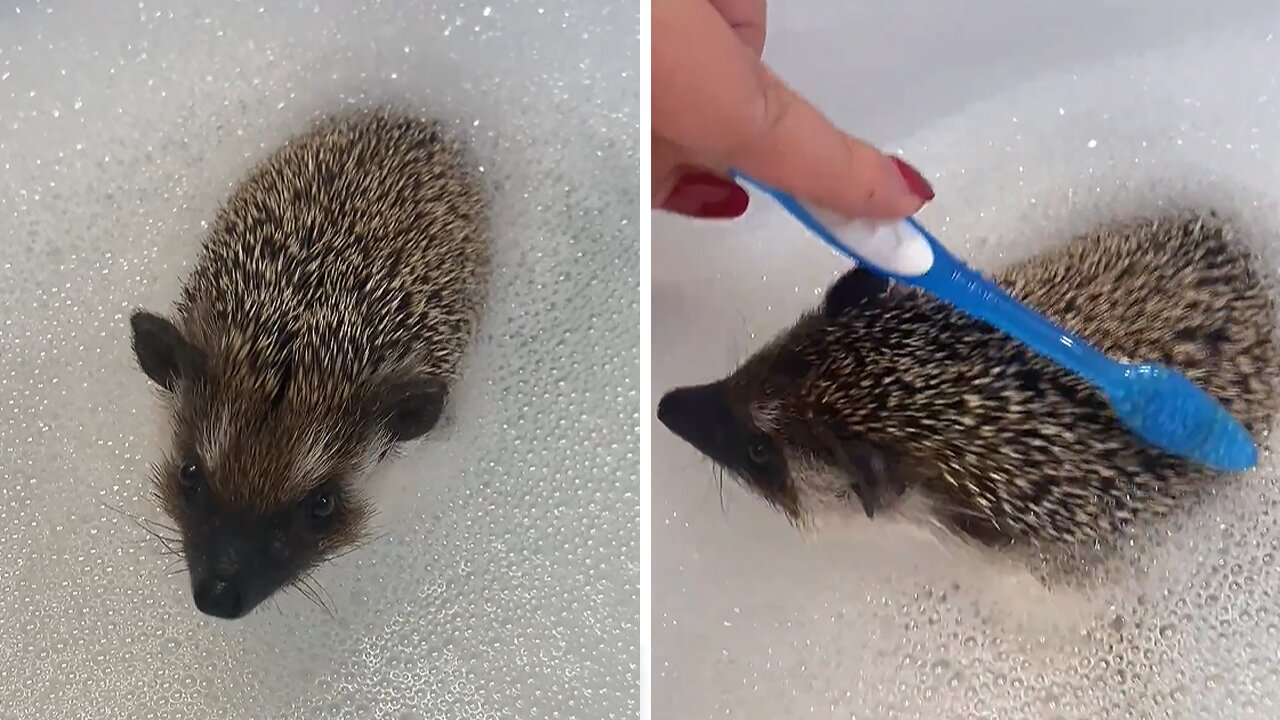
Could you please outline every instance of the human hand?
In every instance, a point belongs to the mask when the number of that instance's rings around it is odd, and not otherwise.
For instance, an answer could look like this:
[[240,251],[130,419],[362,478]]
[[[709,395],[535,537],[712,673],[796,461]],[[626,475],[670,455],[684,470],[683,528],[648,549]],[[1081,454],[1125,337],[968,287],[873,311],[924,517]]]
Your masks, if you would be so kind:
[[895,219],[912,214],[935,196],[929,183],[910,165],[840,131],[815,108],[789,88],[760,61],[765,39],[765,0],[652,0],[652,196],[655,207],[694,217],[732,218],[742,214],[747,207],[747,192],[723,175],[732,167],[799,198],[847,217]]

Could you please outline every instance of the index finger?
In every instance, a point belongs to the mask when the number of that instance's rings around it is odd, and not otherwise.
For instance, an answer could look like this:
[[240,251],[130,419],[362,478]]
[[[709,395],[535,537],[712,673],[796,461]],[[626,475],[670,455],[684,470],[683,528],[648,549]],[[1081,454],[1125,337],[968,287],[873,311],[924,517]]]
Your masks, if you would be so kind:
[[749,47],[758,59],[762,54],[766,38],[766,0],[708,0],[741,41]]
[[652,105],[654,131],[689,151],[708,167],[735,167],[792,194],[849,217],[901,217],[917,211],[929,197],[915,194],[897,164],[878,150],[838,130],[824,116],[764,67],[710,3],[700,0],[653,0]]

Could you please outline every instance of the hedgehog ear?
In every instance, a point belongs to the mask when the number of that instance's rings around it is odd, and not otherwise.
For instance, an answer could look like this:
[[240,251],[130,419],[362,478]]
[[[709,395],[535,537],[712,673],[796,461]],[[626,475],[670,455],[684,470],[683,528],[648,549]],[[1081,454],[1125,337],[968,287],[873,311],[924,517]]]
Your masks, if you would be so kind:
[[829,318],[834,318],[847,310],[877,299],[889,293],[892,287],[891,281],[868,270],[860,265],[844,274],[828,289],[823,302],[823,314]]
[[130,319],[133,350],[140,368],[151,380],[169,392],[174,392],[182,381],[195,381],[203,375],[205,368],[205,356],[201,350],[187,341],[178,328],[168,320],[158,315],[139,309],[133,313]]
[[386,434],[395,442],[404,442],[416,439],[430,431],[439,421],[443,414],[448,394],[448,386],[445,381],[434,377],[414,377],[390,382],[376,393],[374,414]]
[[906,491],[906,483],[902,473],[904,469],[896,453],[884,446],[860,439],[849,441],[835,441],[830,445],[837,465],[846,477],[854,493],[858,498],[868,518],[873,518],[877,512],[892,505]]

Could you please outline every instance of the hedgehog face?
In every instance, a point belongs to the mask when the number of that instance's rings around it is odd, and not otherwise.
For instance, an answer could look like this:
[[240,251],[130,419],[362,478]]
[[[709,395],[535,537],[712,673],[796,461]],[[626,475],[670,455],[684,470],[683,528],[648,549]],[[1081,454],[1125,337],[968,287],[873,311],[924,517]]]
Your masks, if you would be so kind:
[[865,435],[853,437],[832,433],[829,418],[838,408],[831,407],[819,377],[830,372],[823,341],[831,318],[863,307],[892,290],[887,282],[857,268],[844,276],[828,290],[821,312],[806,314],[798,323],[752,356],[728,377],[711,384],[672,390],[659,401],[658,418],[666,427],[716,463],[731,471],[748,487],[799,525],[820,510],[859,507],[869,518],[892,505],[905,493],[904,466],[888,446],[873,442]]
[[309,570],[325,557],[359,537],[368,512],[340,475],[318,479],[313,489],[275,508],[263,508],[237,497],[234,489],[246,485],[229,464],[207,463],[194,448],[162,464],[156,477],[157,493],[164,508],[182,530],[183,551],[191,579],[194,602],[202,613],[224,619],[241,618],[283,587],[303,582]]
[[794,359],[765,352],[757,355],[733,375],[715,383],[675,389],[663,396],[658,407],[658,421],[709,459],[728,470],[747,487],[798,525],[806,524],[818,510],[842,511],[859,506],[868,518],[891,506],[907,490],[894,454],[861,438],[837,438],[815,415],[800,410],[804,386],[787,375]]
[[793,518],[799,511],[796,495],[789,479],[785,453],[774,437],[752,422],[751,418],[737,411],[730,386],[724,381],[705,385],[676,389],[666,394],[660,401],[657,413],[660,422],[715,463],[727,469],[767,501]]
[[398,444],[424,435],[439,420],[446,395],[446,384],[434,379],[396,376],[370,380],[347,394],[288,392],[289,371],[274,374],[277,383],[262,383],[263,375],[243,371],[243,355],[224,349],[213,356],[188,341],[171,322],[141,311],[133,316],[134,346],[140,367],[169,394],[174,436],[169,454],[156,470],[157,498],[179,529],[197,608],[208,615],[230,619],[242,617],[283,587],[305,583],[309,572],[319,563],[365,538],[372,511],[357,489],[362,479]]

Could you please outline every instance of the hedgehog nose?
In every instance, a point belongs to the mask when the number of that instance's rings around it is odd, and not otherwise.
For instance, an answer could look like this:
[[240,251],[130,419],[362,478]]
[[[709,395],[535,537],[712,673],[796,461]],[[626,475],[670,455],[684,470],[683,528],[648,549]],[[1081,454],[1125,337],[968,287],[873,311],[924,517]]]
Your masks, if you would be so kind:
[[680,388],[669,392],[660,399],[657,411],[658,420],[673,433],[705,452],[721,443],[726,431],[734,426],[735,422],[730,409],[727,392],[720,382],[706,385]]
[[194,600],[198,609],[207,615],[224,619],[237,619],[244,615],[246,609],[246,605],[243,594],[234,582],[212,578],[198,583],[194,589]]

